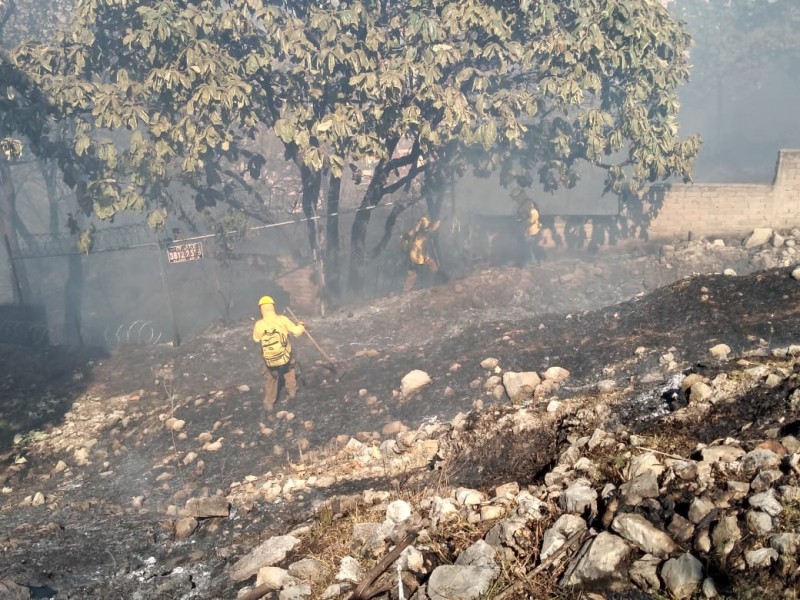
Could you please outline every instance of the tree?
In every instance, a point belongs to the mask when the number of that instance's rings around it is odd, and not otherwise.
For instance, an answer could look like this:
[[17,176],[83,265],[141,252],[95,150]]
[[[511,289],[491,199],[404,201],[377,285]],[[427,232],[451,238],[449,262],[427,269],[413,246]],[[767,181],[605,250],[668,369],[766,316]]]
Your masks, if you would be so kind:
[[[689,74],[685,53],[689,37],[656,0],[341,0],[333,2],[263,2],[259,0],[77,0],[73,29],[56,35],[53,43],[25,44],[15,54],[17,62],[58,102],[59,116],[76,119],[72,160],[81,167],[81,178],[72,178],[83,210],[106,220],[125,210],[146,211],[148,223],[157,227],[176,206],[170,191],[175,181],[195,189],[198,209],[223,201],[235,204],[233,181],[250,193],[232,164],[243,159],[255,178],[265,160],[247,141],[263,128],[271,128],[284,144],[285,156],[300,169],[305,215],[314,218],[323,176],[328,178],[328,214],[337,212],[341,177],[370,163],[374,172],[360,202],[351,237],[350,284],[359,289],[363,265],[369,257],[365,242],[371,211],[387,196],[424,175],[430,210],[437,211],[437,185],[470,166],[485,171],[501,168],[517,181],[530,186],[534,169],[546,187],[573,183],[575,162],[583,160],[606,168],[610,190],[676,175],[688,177],[700,140],[678,137],[676,88]],[[330,218],[325,255],[335,263],[339,225]],[[316,256],[321,256],[315,218],[309,221],[309,240]]]

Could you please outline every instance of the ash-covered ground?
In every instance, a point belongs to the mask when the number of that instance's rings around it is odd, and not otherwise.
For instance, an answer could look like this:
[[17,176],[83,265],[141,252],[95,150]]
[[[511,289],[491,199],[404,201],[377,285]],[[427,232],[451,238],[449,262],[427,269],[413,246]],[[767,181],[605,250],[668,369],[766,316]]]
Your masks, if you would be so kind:
[[[670,248],[659,254],[602,254],[577,260],[561,258],[523,269],[488,269],[448,284],[345,309],[306,322],[310,331],[335,359],[335,371],[318,361],[316,350],[305,340],[297,341],[301,386],[297,399],[265,415],[261,400],[260,357],[250,338],[251,321],[216,327],[178,347],[124,347],[109,354],[53,348],[45,352],[2,346],[0,457],[3,469],[0,503],[0,576],[29,587],[38,598],[234,598],[238,586],[228,578],[228,565],[253,545],[307,520],[321,499],[370,487],[381,489],[398,484],[379,477],[312,488],[293,496],[235,507],[229,518],[206,519],[188,540],[175,540],[174,518],[190,498],[229,493],[232,485],[273,477],[300,464],[312,471],[343,439],[377,440],[392,436],[396,421],[413,430],[427,423],[444,422],[476,405],[509,404],[476,385],[485,374],[480,361],[495,356],[507,371],[542,371],[554,365],[569,370],[570,378],[552,397],[566,400],[611,379],[622,398],[610,420],[638,431],[674,432],[676,445],[708,441],[731,434],[748,421],[779,422],[786,407],[778,395],[754,398],[745,405],[726,406],[701,423],[671,422],[661,393],[675,385],[662,365],[669,354],[679,370],[708,368],[710,346],[727,343],[735,355],[768,356],[770,349],[800,342],[800,283],[791,277],[791,266],[763,271],[772,249],[751,251],[701,242]],[[466,486],[492,485],[511,475],[531,480],[537,473],[508,473],[534,468],[527,460],[496,460],[458,474]],[[410,400],[397,395],[402,376],[414,369],[426,370],[433,382]],[[721,274],[731,268],[740,275]]]

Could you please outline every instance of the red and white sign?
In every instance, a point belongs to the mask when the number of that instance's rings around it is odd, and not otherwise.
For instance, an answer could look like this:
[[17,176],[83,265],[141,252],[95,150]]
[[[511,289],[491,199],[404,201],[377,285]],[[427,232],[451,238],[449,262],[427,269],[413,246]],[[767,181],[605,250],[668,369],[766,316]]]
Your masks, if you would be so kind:
[[202,244],[200,241],[189,243],[170,246],[167,248],[168,262],[171,264],[187,262],[197,260],[203,258],[203,251]]

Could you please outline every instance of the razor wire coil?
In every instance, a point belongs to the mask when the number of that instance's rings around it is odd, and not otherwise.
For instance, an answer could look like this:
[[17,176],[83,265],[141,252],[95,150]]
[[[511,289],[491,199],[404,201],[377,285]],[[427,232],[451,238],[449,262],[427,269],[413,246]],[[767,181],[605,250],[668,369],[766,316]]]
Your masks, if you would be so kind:
[[5,321],[0,321],[0,342],[9,344],[36,347],[47,345],[49,341],[49,337],[47,327],[41,324],[33,323],[26,321]]
[[125,345],[135,345],[142,346],[155,345],[159,343],[162,337],[163,333],[153,322],[145,320],[136,320],[130,323],[120,323],[116,329],[108,327],[104,329],[104,340],[107,345],[114,347]]

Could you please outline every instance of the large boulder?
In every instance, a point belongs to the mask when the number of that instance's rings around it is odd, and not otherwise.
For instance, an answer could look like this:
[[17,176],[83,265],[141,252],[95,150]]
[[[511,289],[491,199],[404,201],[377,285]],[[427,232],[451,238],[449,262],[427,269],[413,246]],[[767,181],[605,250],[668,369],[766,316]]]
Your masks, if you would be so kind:
[[666,561],[662,569],[661,575],[667,589],[676,600],[681,600],[690,598],[703,581],[703,566],[701,562],[689,553],[684,553],[680,557]]
[[602,532],[593,539],[586,543],[591,545],[576,564],[566,572],[560,583],[561,586],[569,588],[573,587],[580,588],[596,583],[622,579],[626,576],[624,566],[631,551],[630,545],[623,539],[613,534],[606,532]]
[[290,535],[272,537],[262,543],[236,562],[230,568],[230,576],[235,581],[243,581],[256,574],[261,567],[274,565],[284,559],[290,551],[294,549],[301,541],[295,537]]
[[541,379],[537,373],[532,371],[522,372],[514,372],[508,371],[503,374],[502,381],[506,392],[510,399],[516,399],[525,386],[529,387],[531,392],[541,383]]

